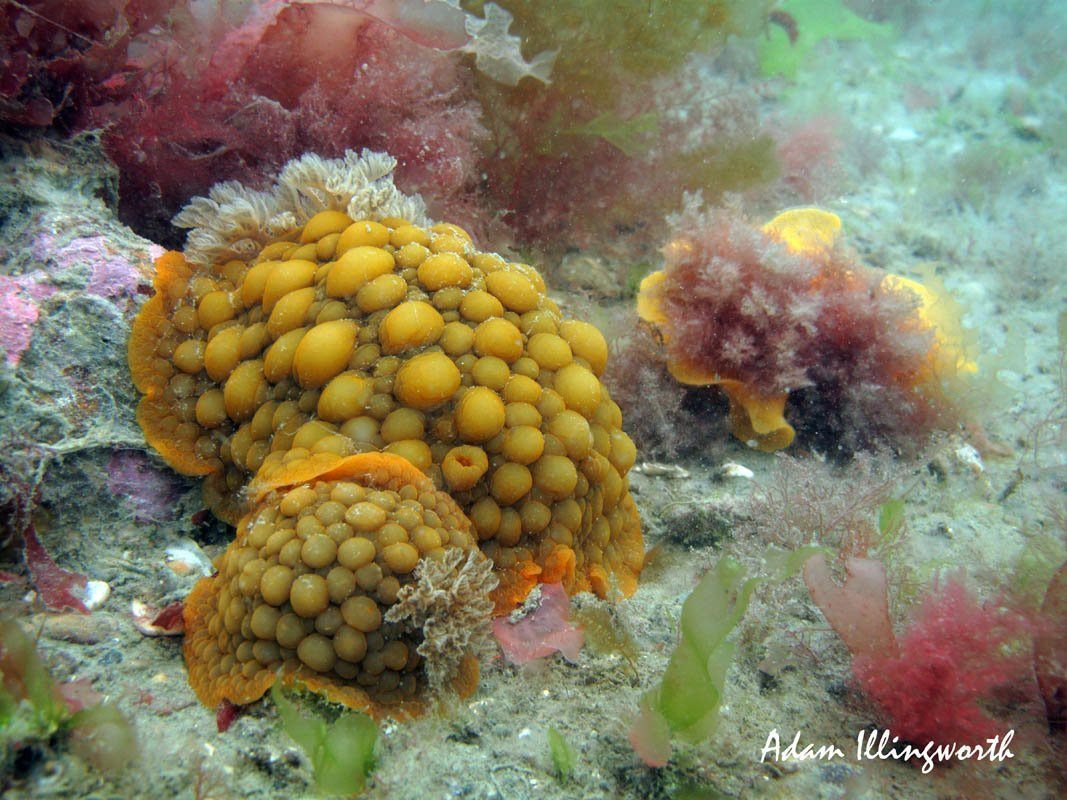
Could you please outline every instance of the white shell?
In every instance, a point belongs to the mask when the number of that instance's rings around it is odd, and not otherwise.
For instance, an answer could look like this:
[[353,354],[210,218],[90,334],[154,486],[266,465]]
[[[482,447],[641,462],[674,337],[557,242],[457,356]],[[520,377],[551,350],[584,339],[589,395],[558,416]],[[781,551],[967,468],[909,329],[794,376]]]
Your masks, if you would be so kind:
[[185,632],[181,627],[169,630],[156,626],[152,624],[160,612],[160,610],[140,600],[136,599],[131,602],[131,611],[135,628],[144,635],[152,637],[181,636]]
[[955,450],[954,457],[960,464],[966,467],[976,474],[980,474],[984,472],[984,465],[978,452],[971,444],[963,444]]
[[724,462],[719,469],[718,475],[722,478],[733,478],[750,480],[754,478],[754,472],[750,469],[740,464],[733,462]]
[[89,580],[86,584],[84,591],[81,598],[85,606],[91,611],[101,607],[110,597],[111,591],[109,584],[103,581],[95,580]]
[[183,575],[210,576],[214,574],[214,569],[210,561],[197,544],[190,539],[183,539],[176,544],[168,547],[166,551],[165,561],[168,567],[177,574]]
[[677,465],[657,462],[640,462],[632,468],[634,472],[652,477],[664,477],[672,479],[684,479],[690,476],[689,472],[683,468]]

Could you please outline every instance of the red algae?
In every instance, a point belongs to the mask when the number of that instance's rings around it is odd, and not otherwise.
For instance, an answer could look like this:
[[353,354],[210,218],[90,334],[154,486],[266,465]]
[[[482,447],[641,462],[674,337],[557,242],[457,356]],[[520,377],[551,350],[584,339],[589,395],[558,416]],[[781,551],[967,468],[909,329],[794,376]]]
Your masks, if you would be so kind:
[[961,580],[954,578],[930,588],[901,637],[892,631],[888,609],[888,592],[884,566],[878,560],[851,558],[846,563],[848,578],[842,587],[834,582],[821,554],[805,563],[804,578],[813,599],[851,653],[853,679],[894,735],[913,744],[937,743],[980,744],[997,733],[995,721],[985,709],[1001,687],[1030,687],[1031,638],[1037,629],[1029,617],[992,601],[981,603]]
[[959,580],[950,580],[928,592],[911,623],[899,640],[899,654],[888,650],[855,654],[852,671],[859,687],[878,708],[894,734],[909,742],[980,744],[997,732],[994,720],[983,708],[1000,686],[1027,686],[1031,660],[1029,642],[1033,625],[1022,615],[992,603],[980,603]]
[[558,651],[570,662],[576,661],[584,639],[581,629],[570,623],[569,600],[566,592],[560,584],[541,584],[539,604],[525,616],[514,621],[506,617],[499,617],[493,620],[493,632],[508,661],[520,665],[548,656]]
[[658,328],[664,340],[666,361],[674,377],[687,385],[718,385],[729,396],[731,429],[736,437],[762,450],[778,450],[793,442],[795,428],[785,419],[786,405],[805,444],[845,457],[858,449],[887,444],[900,447],[923,441],[933,429],[946,426],[953,412],[939,388],[940,349],[951,350],[955,343],[943,343],[940,330],[924,316],[922,288],[862,265],[836,242],[840,222],[834,215],[812,208],[786,212],[759,229],[735,211],[720,208],[702,212],[694,197],[684,211],[672,219],[674,236],[664,250],[665,269],[644,279],[638,301],[638,314]]

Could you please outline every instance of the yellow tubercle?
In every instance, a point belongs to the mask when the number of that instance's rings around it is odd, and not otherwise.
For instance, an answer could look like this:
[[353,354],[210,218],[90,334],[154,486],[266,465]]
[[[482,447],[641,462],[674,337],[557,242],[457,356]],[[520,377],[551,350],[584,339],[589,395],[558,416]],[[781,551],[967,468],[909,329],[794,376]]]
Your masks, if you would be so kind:
[[724,380],[718,382],[730,400],[729,420],[732,434],[750,446],[765,452],[774,452],[788,447],[795,439],[795,429],[784,419],[784,408],[789,393],[767,396],[761,394],[750,386],[739,381]]
[[934,342],[926,362],[933,374],[924,376],[928,378],[978,374],[978,365],[973,356],[973,333],[962,326],[961,313],[962,309],[932,275],[933,289],[914,280],[889,273],[883,280],[882,286],[893,291],[910,291],[919,299],[919,305],[916,312],[922,326],[933,330]]
[[668,321],[659,301],[653,294],[653,290],[661,284],[666,279],[666,273],[661,270],[650,273],[641,281],[637,297],[637,312],[640,318],[655,325],[665,325]]
[[763,226],[762,231],[773,238],[783,243],[791,252],[802,255],[818,255],[833,248],[841,229],[841,219],[834,214],[814,207],[806,207],[783,211]]
[[[430,672],[405,656],[411,645],[362,630],[354,601],[392,606],[424,555],[428,564],[458,546],[492,560],[500,588],[485,593],[486,612],[506,613],[522,602],[537,581],[561,582],[568,592],[634,593],[644,558],[639,516],[625,480],[637,453],[621,427],[621,412],[600,380],[608,358],[608,343],[592,324],[562,317],[535,268],[475,250],[459,227],[424,230],[402,221],[353,220],[339,212],[324,212],[246,261],[195,263],[174,252],[159,259],[155,295],[134,322],[129,348],[130,369],[143,398],[137,415],[147,439],[174,467],[187,474],[204,474],[204,501],[221,519],[241,527],[220,568],[224,576],[200,583],[186,606],[186,653],[192,684],[205,704],[252,702],[277,679],[321,687],[331,698],[359,707],[388,701],[388,714],[413,712]],[[264,548],[282,516],[281,537],[299,525],[283,556]],[[370,692],[364,660],[388,662],[380,691]],[[456,676],[469,692],[476,685],[476,661],[465,657]],[[327,615],[314,633],[301,621]],[[562,448],[545,449],[550,427]],[[247,571],[249,548],[259,554]],[[379,555],[364,564],[368,547]],[[367,526],[384,513],[389,522]]]

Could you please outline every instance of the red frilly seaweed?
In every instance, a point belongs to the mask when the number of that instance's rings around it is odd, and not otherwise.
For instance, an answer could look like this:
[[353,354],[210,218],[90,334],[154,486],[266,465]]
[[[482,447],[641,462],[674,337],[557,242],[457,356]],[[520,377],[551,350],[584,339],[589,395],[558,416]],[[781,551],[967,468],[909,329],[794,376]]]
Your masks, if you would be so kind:
[[903,635],[896,638],[889,621],[884,569],[879,562],[866,559],[848,559],[846,566],[849,577],[844,586],[834,584],[821,554],[807,561],[803,574],[813,599],[852,653],[852,672],[857,685],[874,705],[894,736],[921,746],[928,742],[979,745],[996,733],[995,721],[984,708],[1000,689],[1026,687],[1029,683],[1031,656],[1027,645],[1036,628],[1027,616],[993,602],[980,603],[959,579],[951,579],[926,594]]

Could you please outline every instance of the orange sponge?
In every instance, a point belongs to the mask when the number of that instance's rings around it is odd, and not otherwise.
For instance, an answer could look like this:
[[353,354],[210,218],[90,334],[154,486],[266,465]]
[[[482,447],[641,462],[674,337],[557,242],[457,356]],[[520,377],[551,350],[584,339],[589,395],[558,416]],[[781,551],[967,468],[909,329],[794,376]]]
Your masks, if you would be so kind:
[[[191,684],[202,702],[212,707],[225,700],[241,705],[259,699],[276,680],[299,682],[337,702],[378,715],[409,716],[422,710],[427,687],[420,652],[424,632],[387,620],[390,608],[405,601],[421,561],[443,561],[451,549],[470,552],[483,563],[467,518],[451,498],[402,457],[386,454],[365,454],[346,457],[324,454],[311,458],[289,460],[258,479],[253,490],[257,508],[240,522],[235,540],[217,560],[218,575],[200,580],[185,602],[185,653]],[[497,581],[485,579],[453,614],[469,613],[471,626],[486,623],[493,605],[488,595]],[[455,688],[470,692],[478,682],[475,653],[459,653],[449,680]],[[490,571],[469,572],[491,577]]]
[[[202,699],[241,702],[261,695],[280,663],[283,675],[331,674],[364,687],[378,671],[377,655],[364,678],[359,637],[335,625],[348,597],[301,572],[301,562],[329,585],[334,568],[348,569],[362,589],[386,604],[427,556],[458,541],[488,558],[500,583],[488,596],[497,614],[514,609],[538,581],[560,581],[569,592],[633,593],[644,558],[640,521],[626,481],[637,451],[622,427],[621,411],[602,382],[608,345],[594,325],[563,317],[536,269],[478,249],[461,227],[428,222],[418,201],[397,193],[380,156],[351,154],[337,162],[308,157],[284,170],[277,191],[235,200],[235,188],[193,202],[179,219],[194,225],[185,256],[170,252],[159,261],[156,292],[136,321],[128,352],[135,383],[144,394],[138,417],[149,441],[178,471],[204,475],[205,501],[221,518],[240,525],[237,539],[219,564],[221,578],[201,584],[190,598],[187,655]],[[369,491],[379,509],[349,501],[343,515],[327,496],[337,481]],[[407,701],[418,695],[419,671],[409,664],[382,691]],[[258,606],[248,562],[276,577],[263,590],[282,622]],[[418,637],[376,640],[357,628],[368,644],[390,647],[390,663],[400,663],[400,643],[410,655]],[[282,526],[274,545],[252,540],[262,520]],[[286,513],[284,488],[307,500],[295,517]],[[307,584],[294,604],[281,596]],[[283,626],[279,640],[266,617]],[[249,208],[264,217],[252,226]],[[263,627],[248,629],[256,612]]]

